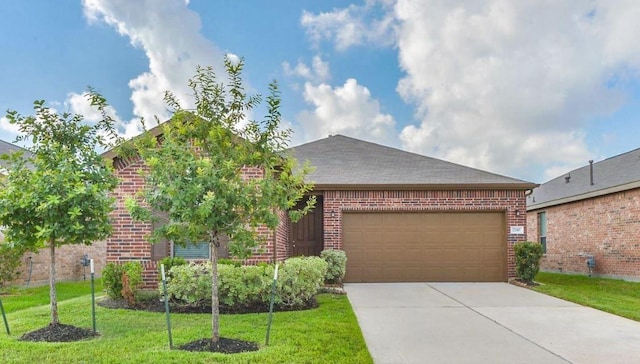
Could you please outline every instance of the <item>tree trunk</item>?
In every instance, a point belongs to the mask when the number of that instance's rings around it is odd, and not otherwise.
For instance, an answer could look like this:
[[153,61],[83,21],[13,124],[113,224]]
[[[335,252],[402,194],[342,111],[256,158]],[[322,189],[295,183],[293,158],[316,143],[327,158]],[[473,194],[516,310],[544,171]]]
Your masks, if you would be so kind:
[[218,288],[217,265],[217,253],[218,255],[217,247],[215,242],[210,242],[210,254],[212,266],[212,333],[212,344],[218,343],[220,337],[219,332],[219,309]]
[[51,325],[55,325],[59,324],[58,310],[57,305],[56,282],[55,254],[55,242],[50,240],[50,258],[51,256],[50,265],[50,274],[49,278],[50,292],[51,320]]

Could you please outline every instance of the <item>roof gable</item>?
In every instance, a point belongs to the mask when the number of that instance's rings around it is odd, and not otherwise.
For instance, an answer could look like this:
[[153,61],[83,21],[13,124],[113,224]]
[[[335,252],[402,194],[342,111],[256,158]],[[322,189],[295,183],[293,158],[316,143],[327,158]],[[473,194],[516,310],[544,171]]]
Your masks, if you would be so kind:
[[640,148],[601,161],[593,164],[593,184],[591,184],[591,166],[587,165],[564,174],[545,183],[536,188],[527,200],[527,208],[531,210],[584,199],[640,187]]
[[395,186],[450,189],[455,188],[502,188],[529,189],[537,186],[532,183],[441,160],[341,135],[336,135],[291,148],[293,156],[300,161],[308,160],[315,169],[307,178],[319,187],[343,186],[362,187],[376,187]]

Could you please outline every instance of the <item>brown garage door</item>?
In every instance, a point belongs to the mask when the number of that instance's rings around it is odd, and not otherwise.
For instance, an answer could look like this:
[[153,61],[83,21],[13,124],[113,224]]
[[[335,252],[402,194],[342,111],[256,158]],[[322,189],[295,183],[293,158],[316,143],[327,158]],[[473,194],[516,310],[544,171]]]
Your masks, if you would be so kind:
[[343,218],[343,246],[348,258],[347,265],[346,282],[468,281],[506,281],[506,244],[504,214],[497,212],[452,212],[450,213],[344,213]]

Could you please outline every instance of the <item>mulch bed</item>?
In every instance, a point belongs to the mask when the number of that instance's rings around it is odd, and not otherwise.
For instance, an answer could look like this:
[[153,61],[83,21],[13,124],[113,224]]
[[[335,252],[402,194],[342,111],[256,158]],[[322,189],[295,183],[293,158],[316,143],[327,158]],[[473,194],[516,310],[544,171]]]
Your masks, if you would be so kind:
[[[97,302],[98,306],[114,309],[124,309],[139,310],[153,312],[165,312],[164,302],[158,299],[140,301],[132,305],[123,299],[116,300],[107,298]],[[269,311],[269,305],[259,304],[261,305],[235,306],[231,306],[219,305],[219,312],[222,314],[235,314],[258,313],[264,313]],[[211,306],[192,306],[170,303],[170,312],[175,313],[200,313],[204,314],[211,313]],[[312,309],[319,307],[315,298],[310,300],[303,305],[299,306],[274,305],[274,311],[280,312],[285,311],[295,311]]]
[[91,338],[98,336],[98,334],[89,329],[81,328],[70,325],[60,324],[50,325],[43,328],[24,334],[19,340],[23,341],[40,342],[67,342],[78,341]]
[[517,278],[515,279],[510,279],[509,282],[511,284],[522,287],[527,288],[538,286],[540,285],[539,283],[532,281],[525,281],[521,279]]
[[253,351],[257,351],[259,348],[257,343],[240,340],[225,338],[220,338],[218,342],[214,344],[212,343],[211,338],[206,338],[188,343],[179,347],[179,349],[187,351],[202,352],[206,351],[230,354]]

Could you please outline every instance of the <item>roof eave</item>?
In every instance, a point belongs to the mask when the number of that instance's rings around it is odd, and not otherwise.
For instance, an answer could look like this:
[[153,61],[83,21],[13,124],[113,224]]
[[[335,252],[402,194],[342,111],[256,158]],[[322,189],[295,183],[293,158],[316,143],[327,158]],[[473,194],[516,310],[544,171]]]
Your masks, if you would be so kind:
[[578,201],[597,197],[619,192],[625,191],[637,188],[640,188],[640,181],[637,181],[625,184],[611,187],[586,193],[581,194],[557,199],[534,204],[527,206],[527,211],[532,211],[554,206]]
[[313,186],[315,190],[530,190],[540,185],[531,183],[488,184],[484,184],[480,183],[476,184],[337,184],[317,183]]

